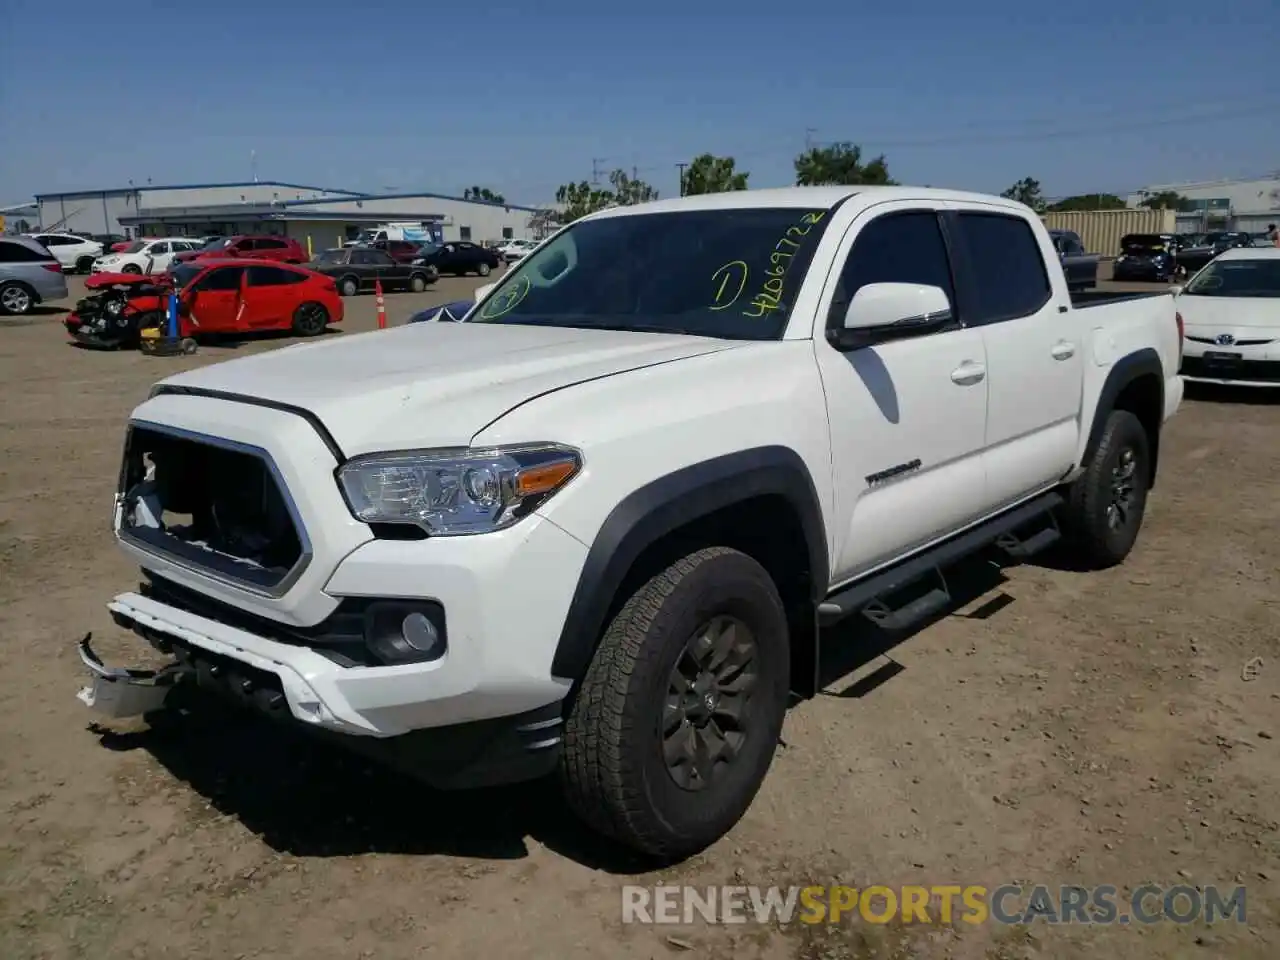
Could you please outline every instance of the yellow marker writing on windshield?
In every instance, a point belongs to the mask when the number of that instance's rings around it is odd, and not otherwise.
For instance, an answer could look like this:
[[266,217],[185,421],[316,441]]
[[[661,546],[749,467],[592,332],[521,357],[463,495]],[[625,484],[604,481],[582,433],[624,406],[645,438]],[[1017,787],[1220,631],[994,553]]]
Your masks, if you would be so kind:
[[724,264],[713,273],[712,280],[717,286],[714,305],[709,308],[714,311],[726,309],[737,301],[745,288],[748,276],[748,266],[744,261],[736,260]]
[[487,302],[480,313],[480,318],[491,320],[500,318],[508,313],[520,304],[527,295],[530,289],[530,283],[527,277],[521,277],[515,284]]

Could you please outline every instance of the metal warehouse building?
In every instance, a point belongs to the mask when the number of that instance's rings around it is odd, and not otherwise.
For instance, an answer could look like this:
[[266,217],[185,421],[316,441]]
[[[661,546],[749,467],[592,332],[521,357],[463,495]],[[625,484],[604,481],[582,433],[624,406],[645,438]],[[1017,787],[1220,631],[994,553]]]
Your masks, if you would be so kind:
[[386,221],[431,222],[437,239],[482,241],[532,237],[535,208],[473,200],[428,193],[373,196],[361,193],[289,184],[260,182],[143,187],[36,196],[43,228],[98,233],[122,233],[130,236],[272,234],[291,236],[314,250],[341,245],[362,229]]
[[173,207],[267,203],[358,196],[355,192],[275,182],[248,182],[242,183],[128,186],[120,188],[35,195],[41,230],[124,235],[126,223],[147,209]]
[[1189,202],[1177,212],[1177,228],[1179,232],[1234,230],[1256,233],[1265,231],[1269,223],[1280,223],[1280,171],[1267,177],[1247,180],[1223,180],[1149,186],[1127,198],[1128,206],[1138,206],[1147,197],[1168,191],[1176,192]]

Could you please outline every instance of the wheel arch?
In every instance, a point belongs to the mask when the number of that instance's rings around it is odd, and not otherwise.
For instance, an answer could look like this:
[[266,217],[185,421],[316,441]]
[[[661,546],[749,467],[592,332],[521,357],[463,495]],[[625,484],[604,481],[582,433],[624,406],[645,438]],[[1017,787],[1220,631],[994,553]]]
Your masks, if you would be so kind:
[[1113,410],[1127,410],[1135,415],[1146,430],[1151,454],[1148,487],[1154,487],[1159,457],[1159,443],[1164,414],[1164,368],[1159,355],[1154,348],[1145,347],[1123,357],[1114,364],[1108,373],[1097,402],[1089,435],[1081,462],[1087,464],[1096,452],[1101,441],[1107,419]]
[[816,607],[829,585],[829,560],[824,520],[814,482],[803,460],[794,450],[781,446],[764,446],[717,457],[676,470],[633,491],[612,509],[592,542],[568,610],[552,662],[552,674],[579,683],[596,651],[603,629],[625,599],[643,581],[691,549],[713,545],[737,548],[757,559],[773,577],[786,606],[791,629],[792,685],[800,695],[811,696],[816,683],[817,649]]

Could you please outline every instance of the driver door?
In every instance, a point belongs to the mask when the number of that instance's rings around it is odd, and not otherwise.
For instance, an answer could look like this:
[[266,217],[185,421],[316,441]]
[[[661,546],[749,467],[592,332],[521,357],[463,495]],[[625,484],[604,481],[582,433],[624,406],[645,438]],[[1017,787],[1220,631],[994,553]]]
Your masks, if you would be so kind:
[[244,266],[230,266],[210,269],[195,281],[184,303],[186,313],[196,333],[229,333],[238,329],[244,304],[241,294]]
[[925,200],[878,204],[857,217],[843,238],[837,256],[842,271],[829,281],[820,304],[819,325],[838,326],[858,289],[873,283],[923,284],[942,288],[950,301],[952,322],[940,329],[848,351],[838,350],[818,328],[812,341],[827,402],[837,514],[832,569],[833,581],[847,581],[953,532],[983,515],[987,497],[984,454],[987,411],[986,355],[982,329],[967,327],[956,297],[948,245],[943,232],[941,211]]
[[147,251],[147,261],[144,273],[150,274],[164,274],[169,267],[173,254],[171,242],[161,241],[152,244]]

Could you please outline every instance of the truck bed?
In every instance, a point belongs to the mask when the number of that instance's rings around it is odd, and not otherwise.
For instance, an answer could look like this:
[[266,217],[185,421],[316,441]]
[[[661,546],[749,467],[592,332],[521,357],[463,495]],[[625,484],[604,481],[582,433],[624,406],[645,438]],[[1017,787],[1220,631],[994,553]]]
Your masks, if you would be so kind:
[[1092,290],[1085,291],[1071,291],[1070,296],[1073,307],[1080,309],[1138,299],[1166,296],[1172,296],[1168,290],[1129,292],[1115,292]]

